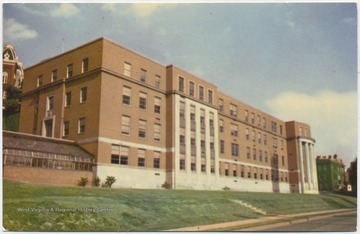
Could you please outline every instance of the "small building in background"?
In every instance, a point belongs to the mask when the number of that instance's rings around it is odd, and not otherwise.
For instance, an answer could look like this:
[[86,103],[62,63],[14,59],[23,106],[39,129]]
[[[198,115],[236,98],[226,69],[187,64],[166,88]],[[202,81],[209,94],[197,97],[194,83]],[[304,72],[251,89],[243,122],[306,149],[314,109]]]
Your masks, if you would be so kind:
[[[24,71],[22,62],[20,61],[16,55],[15,51],[14,46],[10,44],[6,44],[3,49],[3,69],[2,73],[3,77],[3,86],[6,85],[10,85],[15,87],[19,89],[21,89],[22,85],[22,82],[24,78]],[[6,97],[6,93],[4,90],[4,86],[3,89],[3,99],[7,98]]]
[[331,155],[327,156],[317,156],[316,162],[318,179],[319,191],[326,191],[330,192],[342,190],[345,186],[345,166],[342,160],[343,159],[338,158],[336,154],[332,156]]

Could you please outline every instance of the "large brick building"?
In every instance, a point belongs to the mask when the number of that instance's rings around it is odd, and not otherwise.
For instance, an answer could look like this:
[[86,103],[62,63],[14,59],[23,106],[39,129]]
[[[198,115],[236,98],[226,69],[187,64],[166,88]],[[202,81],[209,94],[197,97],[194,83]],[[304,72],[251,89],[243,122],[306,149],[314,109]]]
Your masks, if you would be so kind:
[[95,156],[96,164],[94,174],[103,180],[108,176],[115,176],[117,180],[113,187],[150,188],[160,188],[164,183],[175,189],[221,189],[227,187],[234,190],[253,191],[317,193],[317,181],[315,159],[313,149],[315,141],[311,136],[310,126],[297,122],[285,122],[231,97],[218,89],[215,85],[197,77],[173,65],[165,66],[131,51],[104,38],[100,38],[72,50],[48,59],[26,69],[23,90],[20,120],[20,131],[43,136],[73,140]]

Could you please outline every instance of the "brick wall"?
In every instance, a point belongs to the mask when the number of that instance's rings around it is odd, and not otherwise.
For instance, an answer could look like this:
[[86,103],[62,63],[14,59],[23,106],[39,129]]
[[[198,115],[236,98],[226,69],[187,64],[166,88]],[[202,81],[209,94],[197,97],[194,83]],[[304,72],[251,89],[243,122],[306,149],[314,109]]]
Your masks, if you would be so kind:
[[92,186],[93,176],[94,176],[93,172],[85,171],[76,171],[58,170],[38,168],[25,167],[9,166],[3,166],[3,178],[8,179],[25,182],[40,184],[65,185],[76,186],[81,177],[87,177],[89,182],[87,186]]

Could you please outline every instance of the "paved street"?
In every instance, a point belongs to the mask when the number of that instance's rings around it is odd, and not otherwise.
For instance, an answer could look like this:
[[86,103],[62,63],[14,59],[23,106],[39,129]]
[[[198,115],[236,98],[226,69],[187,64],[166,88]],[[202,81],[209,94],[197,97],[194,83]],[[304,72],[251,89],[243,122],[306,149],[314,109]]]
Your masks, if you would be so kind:
[[312,218],[309,220],[301,219],[303,220],[294,221],[290,224],[291,223],[282,223],[257,227],[250,228],[239,230],[240,231],[300,231],[313,231],[311,232],[322,231],[331,232],[346,231],[355,232],[356,230],[357,219],[357,215],[356,211],[344,214],[337,214],[324,217],[320,217]]

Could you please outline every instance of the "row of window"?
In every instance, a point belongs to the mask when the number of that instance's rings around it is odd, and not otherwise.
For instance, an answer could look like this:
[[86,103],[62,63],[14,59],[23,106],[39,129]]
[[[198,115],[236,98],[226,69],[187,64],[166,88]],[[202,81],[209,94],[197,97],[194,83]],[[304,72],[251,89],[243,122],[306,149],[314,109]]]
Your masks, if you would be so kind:
[[[130,147],[119,145],[114,145],[113,143],[111,151],[111,164],[129,165],[130,151]],[[147,164],[147,153],[148,153],[146,149],[139,149],[141,148],[137,149],[137,166],[141,167],[150,166],[150,164]],[[153,151],[153,156],[152,167],[155,168],[160,168],[160,160],[161,152],[155,151]]]
[[[185,78],[180,76],[178,78],[178,89],[180,92],[185,93]],[[193,81],[189,81],[188,86],[188,95],[193,96],[191,97],[196,97],[195,90],[195,84]],[[205,101],[205,90],[204,86],[198,85],[198,92],[197,96],[200,100]],[[208,89],[207,92],[207,99],[208,103],[213,104],[214,95],[212,90]]]
[[[132,65],[130,63],[126,62],[124,62],[124,75],[128,77],[131,77],[132,75]],[[147,83],[148,74],[146,69],[141,68],[140,71],[140,76],[139,78],[141,82],[146,83]],[[161,78],[161,76],[157,75],[155,75],[155,87],[160,88]]]
[[[271,179],[269,177],[270,174],[272,182],[273,181],[279,181],[284,182],[282,181],[288,182],[288,174],[285,172],[280,172],[276,170],[272,170],[253,167],[253,168],[249,166],[245,167],[244,165],[241,165],[239,171],[239,166],[235,163],[232,168],[230,168],[231,166],[227,163],[225,164],[224,165],[224,175],[226,176],[230,176],[253,179],[267,180]],[[246,167],[246,171],[245,173],[245,169]]]
[[[88,71],[89,67],[89,58],[85,58],[82,60],[81,67],[81,73],[84,73]],[[68,66],[67,64],[66,78],[70,78],[73,77],[73,64],[69,64]],[[57,81],[58,77],[58,70],[56,69],[51,72],[51,76],[50,78],[51,82],[53,82]],[[44,85],[44,77],[43,75],[39,75],[37,81],[37,87]]]
[[[180,154],[186,154],[186,146],[185,135],[181,135],[179,136],[180,150]],[[191,156],[196,156],[196,139],[195,137],[191,137],[190,141],[191,145],[190,146]],[[200,143],[201,151],[201,157],[204,158],[206,157],[206,147],[205,140],[201,139]],[[215,158],[215,151],[214,142],[211,141],[210,144],[210,158]]]
[[[122,103],[126,105],[131,105],[131,97],[132,89],[129,87],[124,86],[123,89],[122,99]],[[147,109],[147,93],[143,92],[140,92],[139,99],[139,108],[145,110]],[[160,114],[161,110],[161,98],[159,97],[154,97],[154,113]]]
[[[244,111],[245,119],[244,117],[245,122],[250,123],[253,125],[256,125],[265,129],[267,128],[267,122],[265,117],[261,118],[260,114],[259,116],[258,114],[256,119],[255,121],[255,113],[251,112],[250,115],[248,110],[246,110]],[[230,103],[230,108],[229,112],[230,116],[237,118],[238,116],[238,106]],[[277,123],[273,121],[271,121],[271,131],[276,134],[278,130]],[[219,99],[219,110],[220,112],[224,112],[224,101],[223,99]],[[281,125],[279,125],[279,134],[282,135],[283,135],[283,126]]]
[[[80,103],[85,103],[87,100],[88,93],[87,88],[88,87],[84,87],[80,89]],[[71,105],[72,97],[72,92],[70,91],[68,92],[66,92],[65,97],[65,107],[69,107]]]
[[[186,168],[185,163],[185,159],[180,159],[179,164],[179,169],[181,170],[185,170]],[[196,164],[195,162],[191,162],[190,165],[190,170],[194,172],[196,172]],[[206,165],[207,164],[203,163],[200,165],[200,169],[202,173],[205,173],[206,171]],[[213,175],[215,172],[215,167],[213,161],[210,166],[210,171]]]
[[[122,118],[121,133],[124,135],[128,135],[129,137],[131,130],[131,117],[129,116],[123,115]],[[139,119],[138,122],[138,137],[142,138],[146,138],[147,136],[147,121],[142,119]],[[161,124],[159,123],[154,123],[153,127],[154,141],[160,141],[161,139]]]
[[93,163],[81,162],[69,161],[53,159],[40,158],[28,157],[20,156],[6,155],[4,161],[4,165],[20,166],[29,167],[35,167],[51,169],[64,170],[73,170],[88,171],[92,171],[93,167]]

